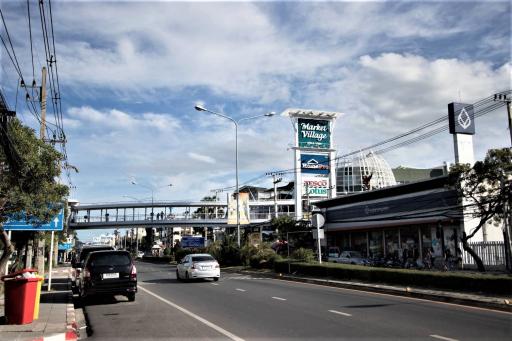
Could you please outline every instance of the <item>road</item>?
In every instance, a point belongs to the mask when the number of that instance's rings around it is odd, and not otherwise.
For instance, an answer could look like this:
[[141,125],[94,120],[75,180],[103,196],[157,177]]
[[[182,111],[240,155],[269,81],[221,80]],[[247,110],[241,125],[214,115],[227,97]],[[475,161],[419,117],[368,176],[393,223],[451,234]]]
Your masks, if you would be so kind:
[[508,313],[388,295],[364,292],[234,274],[223,274],[219,282],[208,281],[178,282],[175,276],[175,267],[164,264],[137,263],[139,290],[135,302],[128,302],[122,297],[98,300],[85,307],[93,339],[146,340],[155,339],[248,339],[393,339],[444,340],[508,340],[512,334],[512,314]]

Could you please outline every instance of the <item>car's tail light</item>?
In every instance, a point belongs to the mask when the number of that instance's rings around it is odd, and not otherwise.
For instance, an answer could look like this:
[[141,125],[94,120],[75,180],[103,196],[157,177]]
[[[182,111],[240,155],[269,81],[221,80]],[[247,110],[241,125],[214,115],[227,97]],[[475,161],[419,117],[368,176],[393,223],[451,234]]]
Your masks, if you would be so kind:
[[132,265],[130,276],[130,280],[131,278],[132,280],[137,279],[137,273],[135,265]]
[[191,268],[192,269],[198,269],[198,267],[197,263],[193,262]]
[[84,271],[84,278],[89,279],[91,278],[91,274],[89,269],[87,268],[85,268]]
[[219,264],[220,263],[215,263],[215,267],[216,269],[220,267]]

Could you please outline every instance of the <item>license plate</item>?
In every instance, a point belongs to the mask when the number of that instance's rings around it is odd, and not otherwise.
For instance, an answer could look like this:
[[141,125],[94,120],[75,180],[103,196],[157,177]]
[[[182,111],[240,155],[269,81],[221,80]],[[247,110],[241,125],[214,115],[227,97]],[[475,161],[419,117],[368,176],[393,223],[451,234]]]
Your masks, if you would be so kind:
[[102,276],[103,279],[110,279],[119,278],[119,273],[104,273]]
[[211,270],[211,266],[204,266],[203,265],[202,270]]

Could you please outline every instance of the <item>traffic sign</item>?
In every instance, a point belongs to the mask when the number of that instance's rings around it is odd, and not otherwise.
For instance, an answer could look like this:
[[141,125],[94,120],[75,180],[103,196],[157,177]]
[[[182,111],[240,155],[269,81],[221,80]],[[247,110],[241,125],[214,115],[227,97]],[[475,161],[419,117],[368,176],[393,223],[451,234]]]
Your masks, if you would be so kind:
[[48,223],[42,224],[40,223],[22,220],[21,221],[8,219],[3,225],[4,230],[19,231],[62,231],[64,226],[64,209],[62,208],[57,215],[52,218]]

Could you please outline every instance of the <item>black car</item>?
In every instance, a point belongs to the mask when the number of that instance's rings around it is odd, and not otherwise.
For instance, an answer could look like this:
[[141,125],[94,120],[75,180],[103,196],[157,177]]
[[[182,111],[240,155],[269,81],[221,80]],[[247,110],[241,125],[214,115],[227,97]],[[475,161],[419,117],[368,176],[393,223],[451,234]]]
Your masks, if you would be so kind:
[[83,264],[87,257],[91,252],[109,250],[114,250],[114,248],[110,246],[102,245],[87,245],[82,248],[78,254],[76,259],[72,259],[72,266],[73,270],[72,275],[72,288],[75,293],[80,286],[80,274],[84,264]]
[[81,274],[80,287],[80,296],[85,299],[93,295],[97,295],[101,294],[108,295],[125,295],[129,301],[134,301],[137,290],[137,277],[136,268],[128,251],[96,251],[89,254],[85,261],[83,270]]

